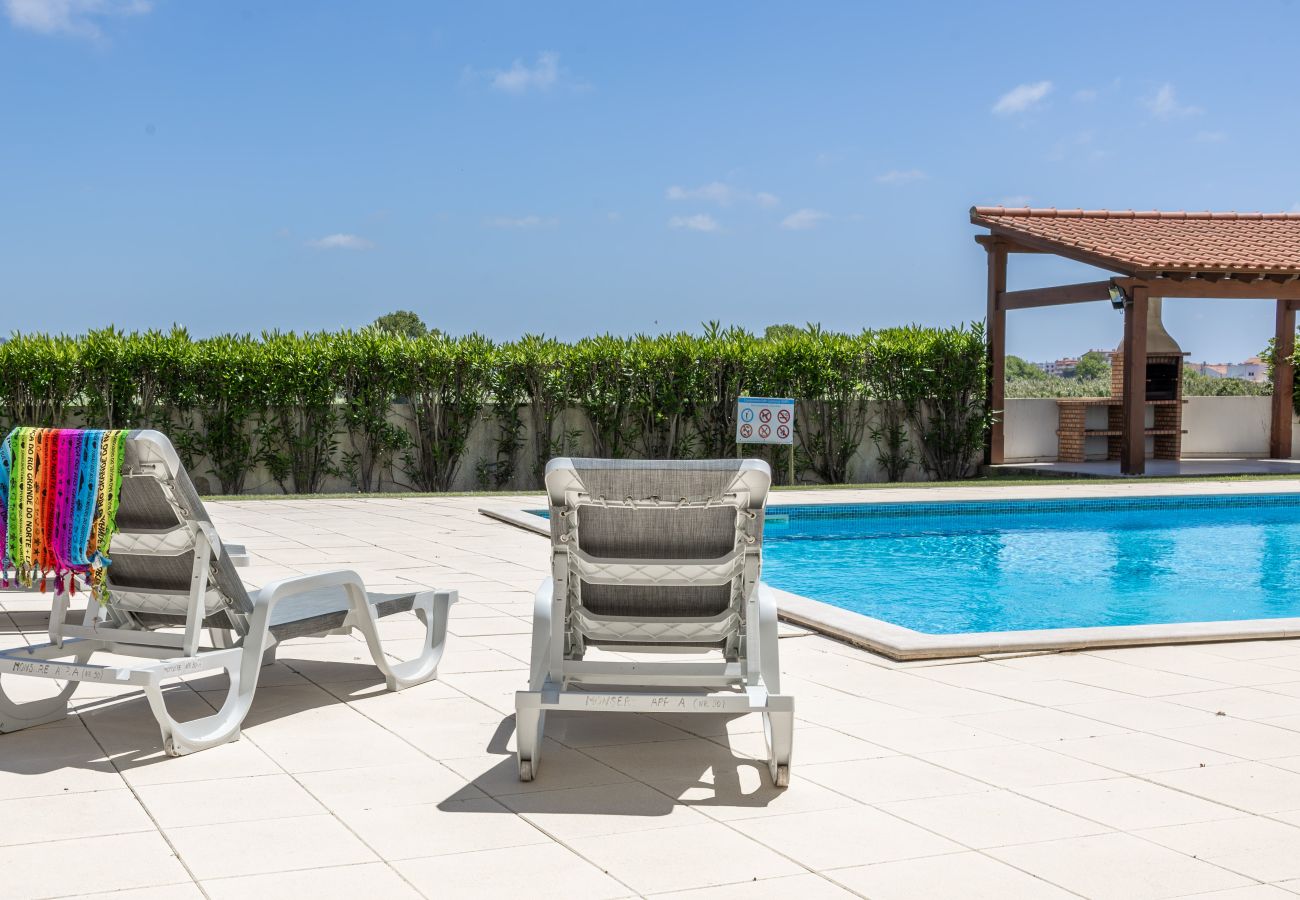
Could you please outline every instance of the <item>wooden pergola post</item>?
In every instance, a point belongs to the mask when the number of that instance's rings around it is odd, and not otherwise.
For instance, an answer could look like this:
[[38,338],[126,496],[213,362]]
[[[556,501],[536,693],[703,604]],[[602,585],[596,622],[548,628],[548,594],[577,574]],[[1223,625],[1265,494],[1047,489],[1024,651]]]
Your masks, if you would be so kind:
[[1276,302],[1276,324],[1273,365],[1274,381],[1273,390],[1270,441],[1270,457],[1276,459],[1290,459],[1292,451],[1293,398],[1295,375],[1291,360],[1295,349],[1296,314],[1295,302],[1279,298]]
[[1143,284],[1134,284],[1130,289],[1130,298],[1124,309],[1122,426],[1120,472],[1125,475],[1141,475],[1145,473],[1145,437],[1148,295],[1149,288]]
[[1001,301],[1001,295],[1006,292],[1008,249],[1006,241],[994,239],[987,244],[988,274],[986,326],[987,352],[987,384],[986,397],[987,409],[992,418],[985,449],[985,464],[999,465],[1004,462],[1005,363],[1006,351],[1006,311]]

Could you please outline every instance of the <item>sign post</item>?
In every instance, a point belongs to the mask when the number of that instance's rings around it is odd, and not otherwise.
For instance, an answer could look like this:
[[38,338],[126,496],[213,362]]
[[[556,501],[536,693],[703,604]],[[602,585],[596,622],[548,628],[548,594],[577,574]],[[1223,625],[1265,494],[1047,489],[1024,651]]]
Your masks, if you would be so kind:
[[737,423],[736,440],[738,457],[742,444],[783,445],[789,447],[789,483],[793,486],[795,479],[794,452],[795,399],[788,398],[738,397],[737,406]]

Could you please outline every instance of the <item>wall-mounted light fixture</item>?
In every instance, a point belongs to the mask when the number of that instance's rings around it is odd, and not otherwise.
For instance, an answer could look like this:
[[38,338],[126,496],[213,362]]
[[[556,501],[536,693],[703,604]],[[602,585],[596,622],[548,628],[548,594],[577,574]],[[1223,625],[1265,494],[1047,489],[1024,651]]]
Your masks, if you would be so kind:
[[1117,310],[1123,310],[1129,298],[1123,289],[1116,284],[1111,283],[1108,289],[1109,298],[1113,308]]

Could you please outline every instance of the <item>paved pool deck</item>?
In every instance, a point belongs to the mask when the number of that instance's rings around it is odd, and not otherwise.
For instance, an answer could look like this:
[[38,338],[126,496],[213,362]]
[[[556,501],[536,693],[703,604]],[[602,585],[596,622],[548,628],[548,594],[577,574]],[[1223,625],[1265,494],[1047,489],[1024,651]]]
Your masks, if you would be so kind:
[[[758,718],[615,715],[551,717],[544,765],[536,782],[518,783],[512,752],[512,696],[526,679],[532,594],[548,563],[545,539],[478,514],[482,497],[221,502],[210,507],[224,538],[249,545],[255,565],[240,572],[252,583],[340,566],[357,568],[375,589],[427,586],[460,590],[440,680],[388,695],[361,642],[346,636],[288,642],[266,670],[241,741],[184,758],[166,758],[142,695],[97,685],[74,698],[75,715],[60,723],[0,737],[0,897],[441,897],[926,898],[1283,898],[1300,894],[1300,640],[1264,641],[899,663],[787,625],[781,643],[784,690],[796,696],[798,727],[791,788],[777,792],[766,783]],[[774,503],[1300,490],[1300,482],[1057,484],[857,491],[777,492]],[[43,640],[49,598],[0,593],[0,641],[7,647]],[[198,715],[224,693],[215,678],[176,683],[171,702]],[[398,654],[415,642],[419,624],[403,615],[382,625]],[[19,697],[43,685],[5,679]]]

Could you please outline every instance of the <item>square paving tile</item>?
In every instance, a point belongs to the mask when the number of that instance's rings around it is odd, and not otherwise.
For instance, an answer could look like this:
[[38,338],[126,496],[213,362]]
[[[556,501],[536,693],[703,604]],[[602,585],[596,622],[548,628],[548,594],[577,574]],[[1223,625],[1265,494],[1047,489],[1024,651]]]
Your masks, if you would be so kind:
[[452,898],[480,896],[488,890],[501,898],[526,897],[541,900],[571,900],[578,897],[599,900],[632,896],[634,892],[573,852],[555,843],[449,855],[395,862],[393,867],[427,896]]
[[703,814],[676,801],[673,797],[637,781],[617,784],[508,795],[501,798],[505,808],[518,814],[543,832],[561,841],[606,834],[646,831],[709,822]]
[[654,893],[725,884],[801,873],[802,868],[763,845],[741,835],[719,822],[657,830],[651,833],[636,832],[580,838],[568,842],[573,849],[637,892]]
[[1265,882],[1276,882],[1300,877],[1300,828],[1258,817],[1245,817],[1229,820],[1166,827],[1141,831],[1139,835],[1160,844]]
[[382,858],[389,861],[529,845],[550,842],[550,837],[512,812],[495,799],[485,798],[451,801],[435,804],[405,805],[391,808],[353,809],[339,812],[339,819]]
[[1094,780],[1114,777],[1116,771],[1055,752],[1060,741],[1047,745],[1052,749],[1025,744],[924,754],[921,758],[940,766],[999,787],[1019,787]]
[[378,857],[332,815],[313,816],[164,829],[165,833],[194,876],[201,881],[221,877],[307,869],[374,861]]
[[1234,818],[1240,814],[1231,808],[1167,787],[1133,777],[1123,777],[1106,780],[1025,788],[1023,793],[1048,804],[1118,829],[1129,830]]
[[350,866],[332,866],[303,871],[285,872],[210,880],[203,882],[203,888],[213,900],[278,900],[285,897],[307,896],[315,900],[355,900],[360,897],[378,900],[417,900],[422,896],[390,867],[382,863],[364,863]]
[[1159,735],[1245,759],[1259,760],[1300,755],[1300,732],[1269,725],[1265,723],[1217,716],[1213,722],[1198,726],[1155,730]]
[[1056,742],[1049,745],[1053,752],[1078,758],[1121,772],[1136,775],[1238,761],[1235,757],[1163,737],[1136,732]]
[[977,853],[968,852],[945,856],[886,863],[833,871],[828,875],[850,889],[874,900],[915,900],[919,898],[962,898],[966,900],[1006,900],[1013,897],[1019,900],[1059,900],[1077,896],[1006,864]]
[[1044,840],[1051,840],[1103,833],[1110,830],[1107,826],[1091,821],[1008,791],[985,792],[882,804],[881,809],[956,841],[968,848],[981,849]]
[[976,792],[990,789],[988,785],[924,761],[907,756],[896,756],[877,759],[800,767],[799,776],[864,803],[881,803],[890,801]]
[[1255,762],[1243,762],[1160,773],[1147,776],[1152,780],[1242,811],[1267,814],[1300,809],[1300,774]]
[[733,824],[734,828],[813,870],[825,870],[895,860],[957,852],[964,849],[949,840],[881,811],[868,807],[855,806],[840,809],[744,820]]
[[98,891],[104,892],[129,890],[152,886],[175,886],[178,896],[193,882],[161,835],[154,830],[127,834],[110,834],[94,838],[94,852],[100,858],[113,860],[113,865],[71,865],[88,846],[84,840],[51,841],[0,847],[0,869],[3,873],[3,892],[6,897],[21,898],[72,896]]
[[1253,880],[1214,865],[1125,834],[1112,834],[1036,843],[990,850],[991,855],[1031,874],[1089,898],[1127,900],[1175,897],[1191,893],[1250,886]]
[[856,895],[836,885],[825,877],[813,874],[806,874],[740,882],[735,884],[666,893],[655,895],[656,900],[784,900],[796,896],[802,900],[846,900]]
[[267,775],[240,778],[146,785],[136,789],[140,799],[159,826],[165,828],[324,814],[328,811],[289,775]]

